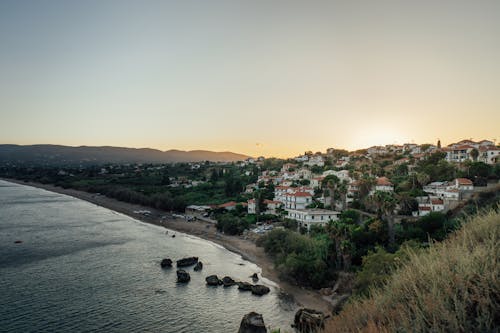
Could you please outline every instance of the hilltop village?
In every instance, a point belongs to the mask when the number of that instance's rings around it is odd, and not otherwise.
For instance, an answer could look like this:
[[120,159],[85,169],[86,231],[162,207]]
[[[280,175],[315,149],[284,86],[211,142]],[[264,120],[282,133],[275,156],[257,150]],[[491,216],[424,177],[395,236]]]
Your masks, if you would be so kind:
[[[290,160],[283,161],[280,168],[270,166],[263,157],[251,158],[236,164],[245,170],[253,166],[259,173],[256,181],[245,186],[244,194],[252,198],[242,202],[231,201],[216,205],[189,205],[186,212],[192,216],[202,216],[215,209],[222,209],[229,211],[246,209],[247,213],[251,215],[277,216],[297,221],[299,227],[308,230],[313,226],[324,226],[330,221],[338,220],[340,213],[348,209],[355,209],[377,214],[376,200],[394,202],[390,214],[396,213],[402,216],[421,217],[433,212],[447,213],[471,197],[473,193],[479,191],[488,185],[488,179],[494,182],[498,176],[498,164],[500,149],[492,141],[484,140],[478,142],[463,140],[445,147],[428,144],[412,144],[377,146],[353,152],[331,148],[324,153],[307,152]],[[250,171],[245,171],[245,175],[250,175]],[[194,168],[200,167],[197,163]]]
[[158,164],[134,163],[87,165],[51,165],[8,162],[0,163],[0,177],[28,182],[33,185],[49,184],[55,192],[59,188],[88,193],[83,199],[105,205],[98,198],[112,199],[132,205],[129,210],[135,217],[172,228],[181,223],[183,232],[198,229],[197,235],[208,238],[210,230],[215,241],[230,240],[249,242],[240,252],[262,248],[274,262],[273,268],[281,279],[296,285],[323,290],[325,297],[337,306],[352,293],[363,294],[370,288],[381,283],[395,265],[407,259],[406,249],[417,251],[435,241],[440,241],[460,226],[461,217],[473,215],[484,208],[495,207],[500,201],[500,148],[492,141],[463,140],[444,147],[439,144],[412,144],[377,146],[351,152],[341,149],[330,148],[323,152],[307,152],[293,158],[283,159],[258,157],[236,162],[209,162]]

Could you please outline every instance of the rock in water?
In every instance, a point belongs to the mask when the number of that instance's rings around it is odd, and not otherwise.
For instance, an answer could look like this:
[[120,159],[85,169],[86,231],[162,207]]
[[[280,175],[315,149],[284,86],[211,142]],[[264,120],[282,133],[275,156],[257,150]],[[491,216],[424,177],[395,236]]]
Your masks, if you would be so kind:
[[303,333],[316,332],[321,331],[324,327],[324,322],[326,318],[322,312],[316,310],[305,308],[301,308],[303,309],[299,309],[295,315],[293,328],[294,327],[298,332]]
[[207,285],[213,286],[217,286],[223,283],[218,279],[217,275],[211,275],[207,277],[206,276],[206,281]]
[[178,260],[177,261],[177,267],[183,267],[193,265],[197,263],[198,261],[198,257],[187,257],[189,258],[185,258]]
[[263,285],[255,285],[251,287],[252,294],[254,294],[260,296],[264,295],[270,292],[270,289],[267,287]]
[[244,316],[240,324],[240,327],[238,333],[267,333],[267,330],[264,323],[263,316],[260,314],[254,312],[250,312]]
[[259,279],[257,273],[254,273],[251,277],[254,282],[258,281]]
[[201,261],[198,261],[195,266],[194,269],[194,271],[199,271],[203,269],[203,265]]
[[222,282],[225,288],[226,287],[232,286],[237,283],[230,277],[229,276],[225,276],[222,280]]
[[253,285],[247,282],[239,282],[237,283],[238,285],[238,289],[242,291],[251,291]]
[[178,270],[177,273],[177,282],[182,283],[186,283],[190,281],[190,274],[183,270]]
[[161,266],[162,268],[167,267],[172,267],[172,260],[167,258],[161,261]]

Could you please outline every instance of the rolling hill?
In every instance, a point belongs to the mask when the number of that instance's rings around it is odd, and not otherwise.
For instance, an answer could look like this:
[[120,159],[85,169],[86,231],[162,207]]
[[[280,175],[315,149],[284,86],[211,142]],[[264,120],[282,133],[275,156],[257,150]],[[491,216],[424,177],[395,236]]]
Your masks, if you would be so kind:
[[163,151],[147,148],[131,148],[104,146],[100,147],[86,146],[81,146],[77,147],[57,145],[24,145],[2,144],[0,147],[0,163],[26,163],[40,165],[97,164],[114,163],[167,163],[208,161],[217,162],[230,162],[243,160],[249,157],[245,155],[231,152],[216,152],[201,150],[186,151],[176,150]]

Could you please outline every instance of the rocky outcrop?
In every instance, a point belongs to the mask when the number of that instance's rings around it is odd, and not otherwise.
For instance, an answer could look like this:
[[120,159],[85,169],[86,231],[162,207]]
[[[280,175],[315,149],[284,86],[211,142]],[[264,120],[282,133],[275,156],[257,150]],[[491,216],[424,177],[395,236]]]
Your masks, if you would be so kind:
[[190,281],[190,274],[183,270],[178,270],[177,273],[177,282],[182,283],[186,283]]
[[254,273],[251,277],[254,282],[257,282],[259,279],[257,273]]
[[237,283],[238,285],[238,289],[241,291],[251,291],[253,285],[247,282],[239,282]]
[[203,269],[203,265],[201,261],[198,261],[195,266],[194,269],[194,271],[201,271]]
[[262,315],[254,312],[250,312],[244,316],[240,324],[240,327],[238,333],[267,333],[267,330]]
[[225,288],[226,287],[232,286],[237,283],[230,277],[229,276],[225,276],[222,280],[222,282]]
[[305,308],[301,308],[296,312],[294,320],[294,325],[292,325],[298,332],[303,333],[318,332],[324,329],[324,322],[327,317],[321,312],[316,310]]
[[185,258],[178,260],[177,261],[177,267],[181,267],[190,266],[196,264],[198,261],[198,257],[187,257],[189,258]]
[[218,286],[222,284],[222,281],[216,276],[218,275],[211,275],[207,277],[206,276],[206,281],[207,285],[214,286]]
[[163,268],[168,267],[172,267],[172,260],[168,258],[161,260],[161,267]]
[[267,287],[263,285],[253,285],[251,288],[252,294],[260,296],[264,295],[270,292],[270,289]]

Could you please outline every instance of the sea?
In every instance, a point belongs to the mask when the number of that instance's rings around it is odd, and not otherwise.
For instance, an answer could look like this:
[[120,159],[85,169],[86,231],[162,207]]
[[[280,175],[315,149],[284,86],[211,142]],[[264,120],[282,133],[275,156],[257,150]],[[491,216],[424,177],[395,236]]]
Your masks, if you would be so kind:
[[[208,287],[205,281],[206,276],[216,274],[221,278],[226,275],[238,280],[251,282],[250,275],[262,272],[258,266],[212,242],[142,222],[102,207],[68,196],[0,180],[0,332],[215,332],[237,332],[243,316],[252,311],[261,313],[268,328],[281,328],[282,332],[289,331],[297,306],[279,292],[276,284],[262,277],[259,283],[270,286],[271,292],[261,297],[239,291],[237,287]],[[186,284],[176,283],[176,268],[162,269],[159,262],[164,258],[178,259],[190,256],[198,256],[204,265],[202,272],[195,272],[191,266],[187,268],[192,280]]]

